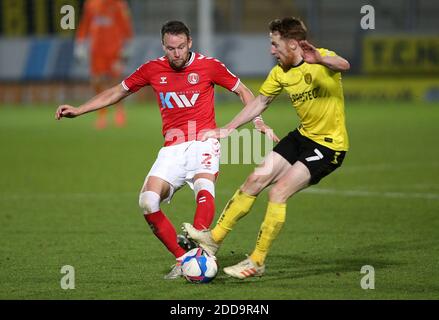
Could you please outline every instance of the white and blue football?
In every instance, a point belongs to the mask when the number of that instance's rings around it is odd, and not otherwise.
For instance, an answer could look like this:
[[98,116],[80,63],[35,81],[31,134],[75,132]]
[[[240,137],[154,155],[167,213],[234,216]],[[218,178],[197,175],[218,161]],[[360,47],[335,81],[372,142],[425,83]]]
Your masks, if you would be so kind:
[[218,268],[216,258],[208,254],[207,252],[200,248],[194,248],[186,253],[181,265],[183,275],[189,282],[198,283],[207,283],[213,280],[217,274]]

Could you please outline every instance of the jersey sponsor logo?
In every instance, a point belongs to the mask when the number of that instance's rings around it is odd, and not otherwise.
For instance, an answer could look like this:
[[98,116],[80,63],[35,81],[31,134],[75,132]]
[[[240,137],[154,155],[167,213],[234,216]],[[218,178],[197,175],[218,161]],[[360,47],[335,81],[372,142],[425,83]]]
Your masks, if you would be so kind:
[[187,78],[188,82],[193,85],[197,84],[199,81],[199,75],[196,73],[190,73]]
[[161,102],[162,108],[164,108],[173,109],[175,105],[179,108],[189,107],[193,107],[195,104],[200,94],[196,92],[192,94],[193,95],[189,98],[190,97],[186,94],[178,94],[175,92],[160,92],[159,95]]
[[319,93],[320,87],[316,87],[316,88],[296,94],[292,93],[290,96],[291,99],[293,104],[297,103],[304,102],[315,99],[319,97]]

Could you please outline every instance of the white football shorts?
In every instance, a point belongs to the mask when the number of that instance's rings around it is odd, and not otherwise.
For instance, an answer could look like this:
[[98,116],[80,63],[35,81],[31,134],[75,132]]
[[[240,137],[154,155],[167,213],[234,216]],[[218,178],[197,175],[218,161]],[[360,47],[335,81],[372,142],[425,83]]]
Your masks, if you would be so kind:
[[149,176],[155,176],[170,183],[171,188],[169,196],[162,201],[170,202],[174,193],[186,183],[193,189],[193,179],[196,174],[203,173],[207,173],[216,175],[219,171],[220,155],[221,146],[218,140],[211,138],[205,141],[198,141],[194,140],[175,145],[164,147],[161,148],[156,159],[145,180],[145,184]]

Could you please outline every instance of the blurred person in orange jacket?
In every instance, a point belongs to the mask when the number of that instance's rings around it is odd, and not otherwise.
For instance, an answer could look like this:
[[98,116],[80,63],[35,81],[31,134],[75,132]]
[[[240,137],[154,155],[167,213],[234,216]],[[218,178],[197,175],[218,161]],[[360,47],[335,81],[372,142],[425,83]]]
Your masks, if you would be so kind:
[[[133,37],[133,32],[128,3],[124,0],[86,0],[84,4],[83,13],[76,36],[76,43],[74,52],[75,56],[78,60],[83,60],[90,54],[90,72],[92,85],[96,93],[100,93],[105,88],[119,81],[122,74],[125,60],[129,57],[127,42]],[[121,102],[116,106],[115,123],[118,127],[123,127],[126,121],[124,109]],[[96,123],[96,129],[102,129],[106,127],[107,123],[106,115],[107,109],[100,109]],[[85,41],[89,38],[89,52],[87,52]]]

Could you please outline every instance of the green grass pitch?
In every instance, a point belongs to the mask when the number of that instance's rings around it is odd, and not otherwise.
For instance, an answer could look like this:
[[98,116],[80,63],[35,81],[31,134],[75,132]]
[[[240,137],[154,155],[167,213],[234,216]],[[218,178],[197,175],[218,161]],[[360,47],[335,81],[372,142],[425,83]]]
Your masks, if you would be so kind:
[[[173,258],[153,235],[138,209],[138,191],[162,144],[161,125],[158,108],[153,104],[132,104],[127,107],[128,126],[122,129],[112,127],[98,132],[93,127],[95,115],[89,114],[77,119],[54,120],[55,106],[1,106],[0,111],[0,238],[0,299],[439,299],[439,143],[439,106],[435,104],[373,103],[348,103],[346,109],[351,148],[342,167],[319,184],[293,197],[288,203],[287,220],[268,257],[266,276],[242,281],[229,278],[221,271],[212,283],[205,285],[193,285],[184,280],[166,281],[162,278],[173,262]],[[253,250],[256,236],[266,208],[267,193],[263,192],[258,199],[251,213],[239,223],[226,240],[218,255],[220,268],[238,262]],[[217,218],[226,202],[255,166],[226,164],[222,166],[217,188]],[[191,190],[187,186],[177,193],[171,204],[162,207],[178,229],[182,222],[192,222],[195,203]],[[287,102],[275,101],[264,115],[266,122],[274,127],[280,137],[298,125],[294,109]],[[224,125],[240,108],[240,103],[221,103],[217,104],[217,122]],[[65,264],[75,267],[75,290],[64,290],[60,288],[61,269]],[[360,272],[363,265],[372,265],[375,271],[375,290],[365,290],[359,285],[363,276]]]

